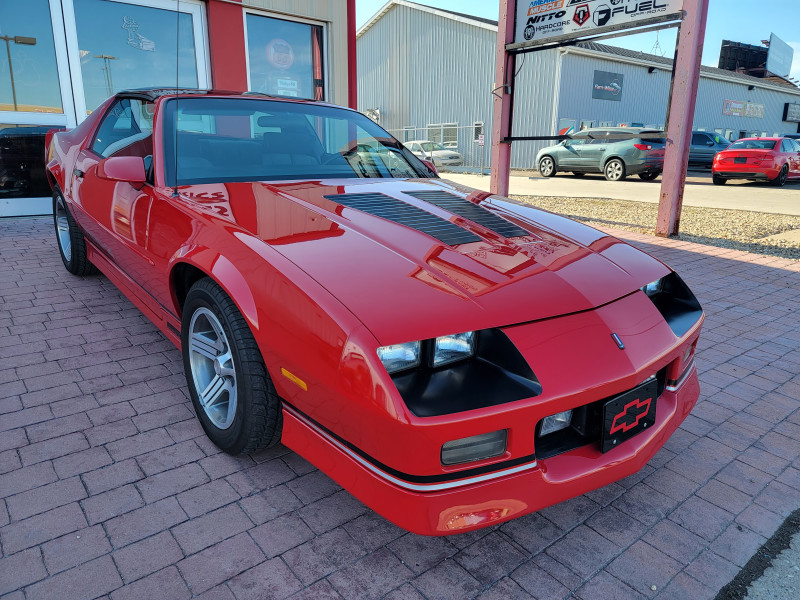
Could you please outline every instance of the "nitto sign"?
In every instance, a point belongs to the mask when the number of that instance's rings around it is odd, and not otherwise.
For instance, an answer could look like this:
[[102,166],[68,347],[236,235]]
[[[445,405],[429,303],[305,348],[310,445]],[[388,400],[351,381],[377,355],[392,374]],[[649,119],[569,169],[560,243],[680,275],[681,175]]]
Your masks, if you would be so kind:
[[[684,0],[529,0],[517,2],[515,43],[526,43],[532,45],[543,43],[552,38],[557,38],[565,40],[627,27],[645,21],[649,23],[675,19],[680,19]],[[545,22],[551,25],[545,28],[536,25]]]

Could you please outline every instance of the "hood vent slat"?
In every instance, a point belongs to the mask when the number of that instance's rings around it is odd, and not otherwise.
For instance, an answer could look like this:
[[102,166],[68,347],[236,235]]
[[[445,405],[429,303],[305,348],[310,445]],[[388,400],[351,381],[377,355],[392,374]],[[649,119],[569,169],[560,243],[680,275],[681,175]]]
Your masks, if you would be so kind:
[[532,235],[528,231],[493,213],[488,210],[461,197],[444,191],[411,191],[403,193],[431,204],[473,222],[494,232],[503,237],[508,238]]
[[349,208],[361,211],[383,219],[403,225],[426,234],[450,246],[480,241],[480,237],[467,230],[456,225],[449,221],[397,199],[381,193],[360,193],[356,194],[325,195],[325,198]]

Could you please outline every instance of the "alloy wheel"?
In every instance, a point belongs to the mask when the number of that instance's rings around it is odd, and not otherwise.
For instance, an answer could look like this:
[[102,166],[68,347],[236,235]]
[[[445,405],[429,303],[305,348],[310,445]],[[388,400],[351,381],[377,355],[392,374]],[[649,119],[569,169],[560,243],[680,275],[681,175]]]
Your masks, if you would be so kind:
[[191,373],[201,406],[215,427],[226,430],[232,423],[236,414],[237,400],[237,384],[235,368],[230,344],[219,320],[212,311],[204,307],[199,307],[192,316],[189,333],[189,354]]
[[548,177],[552,175],[554,168],[554,163],[551,157],[544,157],[540,162],[539,167],[539,171],[543,176]]
[[72,260],[72,246],[70,234],[70,229],[68,215],[63,199],[59,196],[56,201],[56,213],[55,218],[58,243],[65,260],[68,262]]

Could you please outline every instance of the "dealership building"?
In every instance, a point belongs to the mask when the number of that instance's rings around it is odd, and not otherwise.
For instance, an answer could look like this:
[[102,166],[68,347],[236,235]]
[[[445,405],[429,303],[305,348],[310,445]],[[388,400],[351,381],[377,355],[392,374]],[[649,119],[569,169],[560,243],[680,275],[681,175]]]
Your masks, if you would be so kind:
[[[424,139],[448,143],[464,154],[466,165],[489,164],[497,27],[497,22],[400,0],[391,0],[357,32],[358,86],[358,107],[401,140]],[[622,125],[664,127],[670,86],[672,61],[663,57],[585,41],[574,45],[518,55],[512,136],[547,136],[585,127]],[[694,123],[695,129],[714,131],[733,139],[748,136],[768,136],[800,131],[800,88],[705,65],[701,70]],[[512,168],[533,168],[537,151],[553,142],[515,142],[512,154]],[[485,147],[477,145],[481,135],[485,135]]]
[[0,8],[0,68],[0,216],[48,213],[51,209],[50,191],[44,176],[44,131],[54,127],[74,127],[111,95],[120,90],[147,87],[180,87],[246,90],[329,101],[341,105],[355,105],[354,37],[356,0],[106,0],[2,0]]

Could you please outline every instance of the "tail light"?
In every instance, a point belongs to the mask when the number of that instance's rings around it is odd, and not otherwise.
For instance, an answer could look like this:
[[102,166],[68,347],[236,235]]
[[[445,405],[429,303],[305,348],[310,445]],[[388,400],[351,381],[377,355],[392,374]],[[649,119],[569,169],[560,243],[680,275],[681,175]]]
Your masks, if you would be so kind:
[[635,143],[634,146],[636,148],[643,151],[647,150],[651,150],[653,148],[652,146],[647,144]]
[[423,164],[431,170],[437,175],[438,175],[438,171],[433,162],[425,159],[420,159]]

